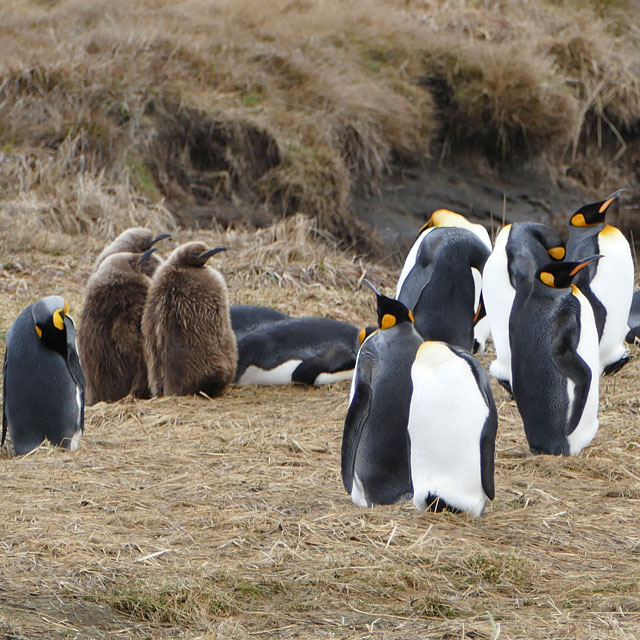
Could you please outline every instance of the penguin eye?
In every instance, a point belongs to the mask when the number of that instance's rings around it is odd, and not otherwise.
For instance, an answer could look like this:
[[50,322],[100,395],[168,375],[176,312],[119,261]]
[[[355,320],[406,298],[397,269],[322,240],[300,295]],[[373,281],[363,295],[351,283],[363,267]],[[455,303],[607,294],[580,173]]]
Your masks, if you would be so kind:
[[39,338],[42,338],[42,331],[38,324],[35,325],[35,330]]
[[565,248],[561,246],[550,248],[547,252],[552,258],[556,260],[560,260],[564,259],[566,253]]
[[555,288],[555,280],[554,275],[548,272],[542,272],[539,277],[542,282],[546,285]]
[[62,314],[64,309],[57,309],[53,314],[53,323],[56,328],[61,331],[64,329],[64,320]]
[[380,328],[384,330],[389,328],[395,325],[396,323],[396,318],[394,315],[390,314],[384,314],[381,321]]

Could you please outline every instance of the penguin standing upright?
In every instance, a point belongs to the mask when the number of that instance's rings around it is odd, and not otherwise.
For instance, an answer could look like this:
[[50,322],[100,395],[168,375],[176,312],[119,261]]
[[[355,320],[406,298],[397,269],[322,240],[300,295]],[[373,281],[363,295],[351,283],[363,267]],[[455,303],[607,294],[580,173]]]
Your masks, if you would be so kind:
[[408,423],[410,446],[411,474],[414,494],[413,501],[416,508],[422,511],[429,507],[439,509],[446,507],[480,516],[483,512],[487,501],[494,498],[494,456],[497,427],[497,413],[488,376],[484,370],[470,354],[442,342],[427,341],[420,346],[411,369],[412,391]]
[[[96,259],[94,265],[94,272],[100,265],[105,258],[115,253],[126,252],[142,254],[146,252],[150,249],[157,243],[162,240],[171,237],[166,232],[158,235],[152,233],[149,229],[142,227],[133,227],[124,231],[105,247]],[[147,276],[151,277],[155,271],[162,263],[162,259],[156,254],[148,257],[144,262],[144,267],[143,271]]]
[[287,318],[278,321],[264,323],[252,331],[236,334],[238,349],[238,361],[235,380],[236,384],[287,384],[293,382],[317,385],[351,379],[359,346],[359,331],[355,326],[331,318],[313,317]]
[[563,262],[549,263],[538,270],[525,301],[521,305],[515,300],[510,321],[510,338],[513,394],[523,420],[526,437],[532,452],[566,456],[579,453],[594,437],[598,428],[599,370],[598,336],[591,304],[572,281],[577,274],[601,256],[593,256],[581,262]]
[[189,242],[176,248],[154,274],[148,293],[142,319],[143,341],[151,391],[153,395],[183,395],[201,392],[210,398],[220,395],[234,379],[237,362],[237,344],[231,325],[227,289],[223,276],[216,270],[205,264],[210,257],[226,248],[220,247],[210,250],[201,242]]
[[597,254],[604,257],[591,265],[576,276],[575,283],[592,305],[599,337],[600,371],[606,374],[615,373],[630,359],[624,343],[628,328],[628,319],[632,301],[634,282],[634,266],[629,243],[619,229],[606,223],[605,218],[608,208],[622,194],[622,190],[614,193],[603,201],[589,204],[582,207],[571,216],[569,224],[569,236],[567,244],[567,260],[580,260],[587,256]]
[[122,252],[109,255],[102,261],[97,270],[89,279],[86,286],[84,303],[78,328],[78,347],[80,359],[86,379],[86,401],[89,405],[102,401],[114,401],[129,395],[145,398],[150,396],[144,352],[141,323],[144,306],[151,280],[144,272],[144,265],[156,249],[153,247],[143,254]]
[[532,285],[537,270],[551,259],[560,260],[565,257],[565,247],[558,233],[552,228],[540,223],[526,222],[517,222],[504,227],[497,235],[493,251],[485,263],[482,275],[482,292],[486,313],[489,320],[490,330],[497,358],[490,364],[490,372],[507,390],[511,391],[511,355],[509,341],[509,319],[516,292],[516,280],[522,275],[524,285]]
[[341,472],[344,487],[356,505],[391,504],[412,494],[407,425],[411,395],[411,366],[422,340],[414,327],[412,314],[403,304],[379,293],[367,282],[376,295],[379,329],[366,338],[359,350],[350,393],[349,406],[344,425],[341,456]]
[[27,453],[41,444],[46,437],[50,443],[75,450],[84,428],[84,403],[85,381],[77,353],[75,339],[76,335],[73,321],[68,315],[68,304],[62,297],[56,295],[43,298],[23,310],[7,332],[4,365],[3,398],[3,424],[2,445],[8,431],[17,454]]
[[414,313],[416,329],[425,340],[439,340],[472,351],[474,342],[474,326],[480,306],[481,273],[490,251],[474,232],[463,227],[434,227],[428,234],[423,232],[413,265],[408,272],[404,268],[398,286],[398,300]]

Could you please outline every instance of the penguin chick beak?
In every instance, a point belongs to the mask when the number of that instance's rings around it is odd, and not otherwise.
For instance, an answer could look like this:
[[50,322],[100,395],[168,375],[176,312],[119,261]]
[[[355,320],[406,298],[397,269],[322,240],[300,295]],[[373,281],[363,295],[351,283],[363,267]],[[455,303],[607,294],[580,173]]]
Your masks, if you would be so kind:
[[170,234],[166,233],[164,233],[157,236],[151,240],[151,245],[153,245],[162,240],[165,239],[171,238]]
[[591,257],[584,261],[580,263],[575,267],[571,270],[570,275],[573,276],[575,275],[584,268],[593,262],[598,260],[605,256],[600,254]]
[[198,257],[199,261],[203,264],[211,257],[216,254],[220,252],[228,250],[228,247],[217,247],[203,253]]
[[137,263],[139,265],[141,264],[148,259],[151,254],[157,250],[154,246],[143,253],[139,259]]

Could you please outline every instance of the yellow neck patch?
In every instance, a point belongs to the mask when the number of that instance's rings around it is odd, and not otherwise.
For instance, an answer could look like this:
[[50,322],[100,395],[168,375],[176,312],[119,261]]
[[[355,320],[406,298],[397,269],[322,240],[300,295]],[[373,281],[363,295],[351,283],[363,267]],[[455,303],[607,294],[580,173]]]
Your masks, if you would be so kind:
[[561,246],[557,246],[547,250],[547,252],[552,258],[556,260],[560,260],[564,259],[566,253],[565,248]]
[[63,309],[57,309],[53,314],[53,323],[56,329],[62,331],[64,328]]
[[555,288],[555,280],[554,275],[548,272],[541,272],[540,276],[539,276],[541,281],[546,285]]
[[43,337],[42,336],[42,332],[41,328],[37,325],[35,325],[35,330],[39,338]]
[[380,328],[384,330],[393,327],[396,323],[396,317],[391,314],[384,314],[381,321]]

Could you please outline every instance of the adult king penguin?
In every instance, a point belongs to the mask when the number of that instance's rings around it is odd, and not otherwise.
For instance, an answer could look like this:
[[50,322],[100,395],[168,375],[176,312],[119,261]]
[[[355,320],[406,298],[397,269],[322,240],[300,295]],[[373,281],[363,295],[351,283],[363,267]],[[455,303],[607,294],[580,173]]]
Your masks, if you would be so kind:
[[205,264],[211,257],[226,248],[220,247],[209,250],[202,242],[189,242],[176,248],[154,274],[148,293],[142,320],[143,340],[151,393],[155,395],[186,395],[201,392],[210,398],[220,395],[233,380],[237,364],[237,345],[231,324],[226,283],[221,273]]
[[[133,227],[124,231],[105,247],[96,259],[93,270],[97,270],[104,259],[110,255],[117,253],[124,252],[143,254],[153,247],[158,242],[171,236],[167,233],[163,233],[158,235],[153,234],[149,229],[142,227]],[[144,274],[151,277],[155,271],[162,263],[162,259],[156,254],[148,257],[144,262]]]
[[287,318],[278,321],[265,323],[253,330],[242,334],[236,333],[238,348],[238,361],[235,382],[239,384],[287,384],[293,382],[317,385],[351,379],[359,346],[359,331],[355,326],[331,318],[311,317]]
[[414,313],[416,329],[425,340],[439,340],[472,351],[474,342],[474,326],[480,308],[481,274],[490,250],[475,233],[465,228],[440,226],[424,231],[411,268],[407,269],[410,255],[405,263],[397,288],[397,299]]
[[86,401],[89,405],[102,401],[112,402],[131,394],[136,397],[148,398],[150,394],[144,355],[141,322],[146,299],[151,280],[144,272],[144,264],[153,254],[155,246],[142,254],[123,252],[108,255],[87,282],[85,297],[78,330],[78,347],[80,359],[87,382]]
[[407,425],[411,395],[411,366],[422,340],[414,327],[412,314],[403,304],[381,294],[365,281],[376,294],[379,329],[365,339],[358,353],[350,394],[349,406],[344,425],[341,456],[341,472],[344,487],[356,505],[391,504],[412,494]]
[[6,336],[6,349],[4,363],[3,406],[3,422],[2,445],[8,431],[17,454],[25,454],[40,445],[47,438],[50,443],[75,450],[84,428],[84,401],[85,381],[77,353],[75,341],[76,334],[73,321],[68,315],[68,304],[62,297],[54,295],[42,299],[24,309],[11,326]]
[[552,228],[540,223],[526,222],[518,222],[506,226],[498,233],[492,253],[486,261],[482,275],[482,294],[497,358],[490,365],[490,373],[511,393],[511,354],[509,340],[509,319],[516,292],[516,282],[521,276],[526,286],[531,286],[538,269],[551,259],[562,260],[565,255],[565,247],[558,233]]
[[575,455],[591,442],[598,429],[599,369],[598,338],[594,316],[590,303],[572,282],[577,273],[602,257],[594,256],[580,262],[563,262],[549,263],[538,270],[529,294],[522,304],[514,304],[511,316],[510,338],[513,394],[523,420],[525,433],[532,453],[544,453],[556,455]]
[[603,201],[585,205],[570,217],[569,236],[567,244],[567,260],[580,260],[586,256],[597,254],[604,258],[592,264],[575,278],[575,283],[592,305],[599,337],[600,372],[606,374],[615,373],[630,359],[624,343],[628,328],[628,319],[632,301],[634,282],[634,266],[629,243],[619,229],[605,223],[606,212],[623,191],[619,190]]
[[497,413],[488,376],[484,370],[470,354],[439,341],[427,341],[420,346],[411,369],[412,391],[408,423],[412,483],[414,492],[413,501],[416,508],[422,511],[428,508],[439,510],[446,507],[480,516],[483,512],[488,499],[494,499],[494,456],[497,427]]

